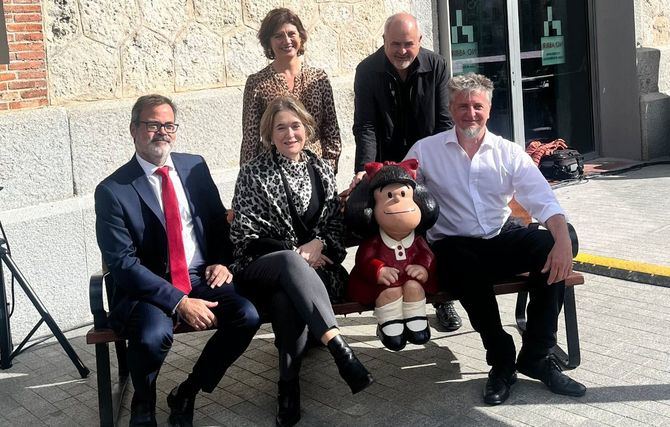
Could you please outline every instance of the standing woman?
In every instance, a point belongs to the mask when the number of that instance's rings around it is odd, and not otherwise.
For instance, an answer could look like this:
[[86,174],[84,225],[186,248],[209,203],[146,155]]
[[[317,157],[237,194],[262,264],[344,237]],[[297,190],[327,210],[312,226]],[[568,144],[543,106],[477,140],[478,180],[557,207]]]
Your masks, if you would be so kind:
[[261,118],[268,104],[279,95],[290,95],[302,102],[315,122],[313,139],[307,142],[306,148],[326,160],[336,174],[338,161],[341,151],[341,141],[331,84],[324,70],[304,65],[300,57],[304,54],[308,34],[298,16],[287,8],[279,8],[270,11],[262,21],[258,37],[267,58],[273,60],[270,64],[258,72],[249,76],[246,82],[243,103],[243,137],[240,156],[240,166],[246,163],[263,151],[259,127]]
[[276,345],[279,351],[279,369],[277,425],[294,425],[300,418],[299,369],[309,333],[326,345],[333,357],[341,375],[355,394],[373,383],[372,376],[358,360],[340,334],[330,301],[341,299],[348,276],[341,264],[347,252],[343,243],[343,224],[333,170],[324,160],[305,148],[313,134],[314,121],[299,101],[285,95],[270,102],[260,121],[260,130],[265,151],[240,168],[232,205],[235,212],[230,234],[234,249],[235,262],[231,265],[241,293],[261,308],[270,312]]

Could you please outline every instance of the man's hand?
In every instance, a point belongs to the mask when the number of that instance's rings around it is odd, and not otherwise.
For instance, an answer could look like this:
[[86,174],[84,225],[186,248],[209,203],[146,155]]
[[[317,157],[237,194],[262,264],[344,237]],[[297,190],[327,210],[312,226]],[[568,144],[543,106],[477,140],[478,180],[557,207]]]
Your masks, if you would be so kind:
[[[317,239],[313,239],[297,248],[296,250],[308,263],[311,267],[316,268],[315,265],[321,263],[322,258],[323,242]],[[318,266],[322,266],[322,264]]]
[[213,302],[201,299],[194,298],[190,298],[187,296],[181,300],[177,307],[177,311],[182,319],[195,329],[198,330],[204,330],[217,325],[217,320],[215,314],[209,309],[217,306],[219,302]]
[[546,283],[551,284],[565,280],[569,276],[572,271],[572,250],[571,243],[568,238],[568,243],[563,242],[563,243],[556,242],[547,257],[547,260],[541,272],[544,273],[550,272]]
[[377,280],[378,284],[383,284],[381,285],[389,286],[398,281],[399,274],[399,270],[395,268],[391,267],[382,267],[379,272]]
[[206,267],[205,272],[205,279],[207,280],[207,284],[212,288],[219,287],[224,284],[231,284],[233,277],[233,275],[226,266],[219,264],[214,264]]
[[565,218],[561,215],[554,215],[547,220],[546,227],[551,233],[554,239],[554,245],[548,255],[544,266],[541,272],[544,273],[550,272],[546,283],[551,284],[565,280],[569,276],[572,271],[572,244],[569,235]]
[[411,264],[406,266],[405,271],[408,276],[424,284],[428,278],[428,272],[425,267],[419,265]]
[[348,190],[349,194],[358,184],[361,180],[365,177],[366,173],[365,171],[361,171],[357,173],[356,173],[353,178]]

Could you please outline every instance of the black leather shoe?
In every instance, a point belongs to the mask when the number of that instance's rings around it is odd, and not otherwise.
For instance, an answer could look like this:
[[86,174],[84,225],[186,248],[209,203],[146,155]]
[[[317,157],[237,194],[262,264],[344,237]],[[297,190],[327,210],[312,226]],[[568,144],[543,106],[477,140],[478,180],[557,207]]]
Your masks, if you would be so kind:
[[382,325],[377,325],[376,335],[381,341],[384,346],[388,349],[394,351],[399,351],[403,349],[406,345],[407,339],[404,333],[394,336],[387,335],[383,332],[382,328],[387,325],[393,323],[403,323],[403,320],[391,320],[393,321],[386,322]]
[[561,369],[555,361],[549,356],[530,362],[520,358],[517,364],[517,368],[518,372],[531,378],[537,379],[544,383],[553,393],[576,397],[580,397],[584,395],[586,391],[586,387],[580,383],[563,374]]
[[129,426],[155,426],[157,425],[155,417],[154,406],[151,402],[148,402],[136,399],[134,395],[131,404],[131,412]]
[[436,315],[438,322],[443,329],[448,332],[452,332],[458,330],[462,325],[462,320],[458,313],[456,312],[453,301],[448,301],[444,304],[438,305],[434,308],[436,308]]
[[374,382],[373,377],[357,358],[349,346],[344,340],[341,335],[337,335],[328,342],[327,346],[335,361],[340,375],[350,387],[352,394],[356,394],[366,388]]
[[299,379],[289,381],[280,380],[278,383],[278,395],[277,399],[278,403],[276,419],[276,427],[284,427],[293,426],[298,423],[301,417],[300,410],[300,396]]
[[[429,324],[425,329],[420,331],[414,331],[410,330],[406,325],[404,331],[404,335],[407,341],[413,344],[417,345],[421,345],[426,343],[431,339],[431,334]],[[405,319],[406,323],[412,320],[424,320],[427,322],[427,317],[412,317],[414,318]]]
[[177,386],[167,395],[167,403],[170,410],[170,414],[168,420],[169,426],[192,427],[193,425],[193,420],[195,395],[188,395],[179,392],[179,386]]
[[510,375],[509,371],[499,370],[494,368],[490,370],[484,391],[484,402],[490,405],[497,405],[502,403],[507,400],[510,394],[510,389],[517,379],[516,373],[513,370]]

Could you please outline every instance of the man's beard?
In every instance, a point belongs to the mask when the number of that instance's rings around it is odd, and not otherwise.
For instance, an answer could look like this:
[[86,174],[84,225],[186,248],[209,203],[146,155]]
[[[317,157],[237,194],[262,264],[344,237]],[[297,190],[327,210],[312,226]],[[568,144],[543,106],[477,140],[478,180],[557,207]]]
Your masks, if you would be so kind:
[[396,59],[393,64],[396,69],[401,70],[405,70],[409,68],[413,61],[407,60],[409,59],[401,60]]
[[467,138],[474,138],[479,135],[482,129],[482,127],[478,126],[470,126],[472,127],[462,128],[461,131]]

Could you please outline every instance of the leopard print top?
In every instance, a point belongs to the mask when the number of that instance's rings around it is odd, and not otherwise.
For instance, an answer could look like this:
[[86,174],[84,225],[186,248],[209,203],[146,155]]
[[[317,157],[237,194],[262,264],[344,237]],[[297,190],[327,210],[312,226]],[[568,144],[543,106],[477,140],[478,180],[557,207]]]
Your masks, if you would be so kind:
[[316,122],[315,134],[305,147],[327,161],[337,174],[337,165],[341,151],[341,141],[331,84],[325,71],[321,69],[303,65],[300,72],[295,78],[293,91],[289,91],[286,79],[283,74],[275,72],[271,64],[257,73],[250,75],[246,82],[243,101],[243,139],[241,144],[240,161],[240,166],[246,163],[263,151],[259,131],[261,117],[267,106],[275,97],[282,95],[291,95],[300,100]]
[[312,194],[312,188],[309,174],[307,166],[307,157],[303,152],[300,161],[293,161],[279,154],[277,156],[278,163],[284,172],[287,179],[288,186],[293,193],[293,202],[298,214],[302,215],[307,211]]

